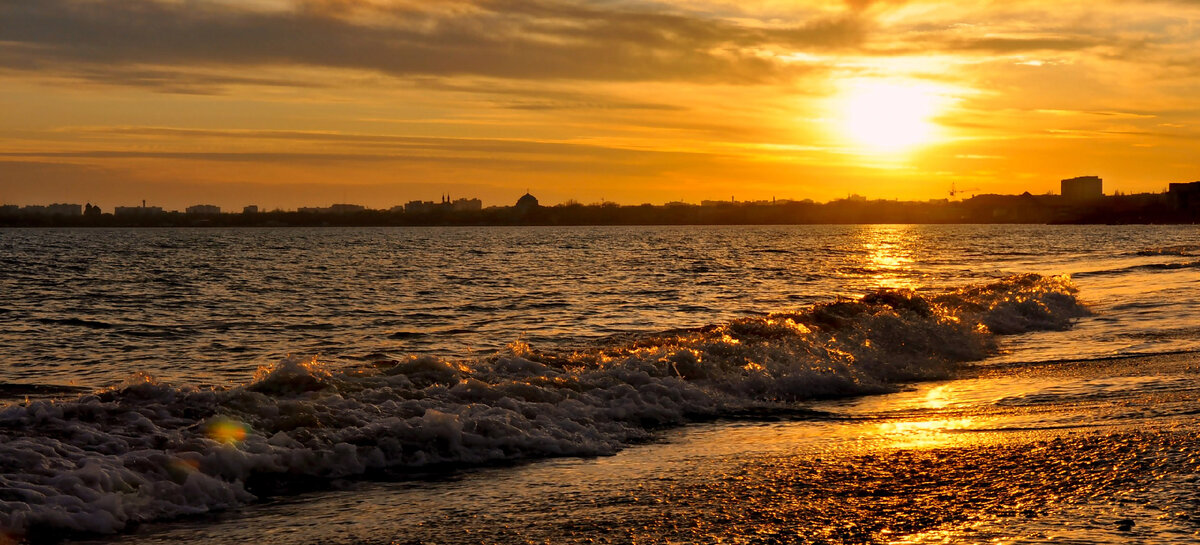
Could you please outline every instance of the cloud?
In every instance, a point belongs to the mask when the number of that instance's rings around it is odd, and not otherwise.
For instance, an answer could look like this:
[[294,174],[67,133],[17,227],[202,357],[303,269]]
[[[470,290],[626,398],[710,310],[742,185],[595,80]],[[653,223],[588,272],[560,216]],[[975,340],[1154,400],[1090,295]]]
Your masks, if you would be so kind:
[[6,67],[8,72],[35,71],[46,77],[149,89],[156,92],[192,95],[224,95],[233,86],[285,87],[292,88],[319,88],[329,86],[324,83],[307,79],[261,76],[207,68],[180,68],[149,66],[103,65],[92,63],[55,63],[42,59],[29,58],[23,59],[0,50],[0,67]]
[[443,150],[498,152],[512,151],[619,150],[625,149],[599,145],[522,139],[471,138],[388,135],[317,131],[268,130],[230,130],[165,127],[85,127],[67,130],[72,132],[114,136],[143,136],[155,138],[170,137],[197,138],[212,138],[222,140],[244,140],[310,142],[326,145],[331,144],[351,144],[357,146],[368,144],[378,144],[398,149]]
[[[436,2],[401,0],[280,0],[267,10],[264,3],[148,0],[6,0],[0,6],[0,70],[153,89],[170,93],[217,94],[232,86],[339,86],[341,78],[319,69],[362,71],[414,82],[447,81],[466,77],[496,81],[557,82],[685,82],[729,84],[795,83],[808,76],[828,76],[852,69],[845,59],[940,54],[974,57],[1089,51],[1141,63],[1156,62],[1157,51],[1146,47],[1167,35],[1159,30],[1171,21],[1169,4],[1146,10],[1131,33],[1124,12],[1108,14],[1093,7],[1066,5],[1051,15],[1043,5],[1015,0],[1004,8],[903,0],[845,0],[842,8],[801,3],[761,20],[690,11],[671,2],[576,0],[443,0]],[[655,109],[643,100],[612,104],[538,95],[497,106],[523,110],[588,108]],[[1195,34],[1184,29],[1183,46],[1195,43]],[[797,52],[820,60],[798,63]]]
[[[423,137],[304,131],[266,130],[216,130],[163,127],[100,127],[74,129],[70,132],[117,138],[122,137],[148,137],[161,144],[170,141],[189,144],[188,140],[209,139],[235,147],[229,151],[160,151],[99,149],[63,151],[0,152],[0,157],[16,160],[110,160],[143,159],[265,163],[335,163],[399,161],[445,163],[469,156],[473,162],[482,159],[499,164],[511,163],[526,164],[574,163],[580,161],[596,161],[608,165],[687,159],[697,160],[716,155],[672,150],[651,150],[578,143],[514,139]],[[314,144],[316,148],[295,150],[301,144]],[[273,151],[282,145],[294,151]]]
[[497,107],[518,110],[635,110],[682,111],[687,109],[677,104],[625,99],[596,93],[551,89],[544,85],[533,84],[509,85],[496,81],[467,83],[440,78],[421,78],[412,82],[421,88],[441,92],[461,93],[473,95],[480,94],[488,95]]
[[974,51],[997,54],[1027,53],[1047,51],[1074,51],[1086,49],[1105,44],[1100,38],[1087,36],[1039,37],[988,37],[956,38],[945,40],[942,45],[945,50],[964,52]]
[[846,5],[852,9],[861,11],[879,5],[904,5],[908,0],[845,0]]
[[710,18],[635,9],[614,4],[591,4],[561,0],[477,0],[428,4],[404,2],[384,5],[360,1],[303,1],[286,10],[255,10],[205,2],[163,2],[152,0],[10,0],[0,5],[0,63],[11,69],[62,70],[87,79],[125,82],[130,70],[181,66],[243,68],[262,66],[300,66],[368,70],[398,76],[447,76],[468,75],[515,79],[559,79],[619,81],[684,80],[759,82],[781,77],[796,68],[761,54],[764,49],[839,49],[859,43],[864,35],[860,19],[849,15],[828,15],[781,28],[758,28]]

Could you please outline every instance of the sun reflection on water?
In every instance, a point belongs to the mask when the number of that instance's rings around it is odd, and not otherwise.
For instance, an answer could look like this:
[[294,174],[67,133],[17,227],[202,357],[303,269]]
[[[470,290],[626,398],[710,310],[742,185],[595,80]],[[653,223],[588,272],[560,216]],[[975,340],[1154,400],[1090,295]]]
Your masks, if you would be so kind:
[[942,409],[952,404],[954,400],[951,395],[952,389],[951,385],[941,385],[930,389],[923,402],[923,406],[930,409]]
[[874,287],[892,289],[915,289],[922,286],[912,277],[916,260],[915,239],[918,235],[912,226],[904,225],[870,225],[863,228],[859,235],[862,260],[858,267],[858,271],[872,280]]
[[949,446],[958,442],[960,437],[954,431],[974,429],[976,420],[966,417],[953,418],[884,422],[878,426],[877,431],[893,448],[920,449]]

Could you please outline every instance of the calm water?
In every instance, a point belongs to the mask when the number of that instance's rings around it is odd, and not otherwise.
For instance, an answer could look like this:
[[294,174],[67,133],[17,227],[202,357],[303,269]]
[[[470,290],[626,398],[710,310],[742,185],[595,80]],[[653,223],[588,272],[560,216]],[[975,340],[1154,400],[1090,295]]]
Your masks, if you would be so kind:
[[10,400],[0,407],[0,540],[59,536],[113,542],[304,543],[955,542],[1188,543],[1200,538],[1199,378],[1195,353],[1200,347],[1200,228],[1193,226],[792,226],[786,227],[487,228],[211,230],[0,230],[0,394]]

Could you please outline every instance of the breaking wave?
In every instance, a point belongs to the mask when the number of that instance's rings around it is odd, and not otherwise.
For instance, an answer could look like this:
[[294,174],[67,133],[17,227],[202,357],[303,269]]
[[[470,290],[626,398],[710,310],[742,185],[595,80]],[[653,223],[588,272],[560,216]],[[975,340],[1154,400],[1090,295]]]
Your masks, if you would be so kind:
[[668,331],[569,353],[540,351],[518,341],[499,354],[476,360],[454,361],[423,356],[334,369],[314,359],[289,358],[259,371],[248,385],[227,389],[179,388],[139,375],[117,388],[68,401],[37,401],[0,407],[0,529],[13,538],[118,532],[136,522],[209,512],[249,502],[285,483],[403,471],[446,464],[456,467],[553,456],[606,455],[651,435],[655,429],[696,419],[793,408],[796,401],[889,392],[903,382],[942,377],[958,363],[981,359],[997,351],[996,335],[1067,328],[1088,311],[1077,301],[1071,279],[1030,274],[934,295],[892,290],[698,329]]
[[1200,256],[1200,245],[1190,244],[1182,244],[1146,249],[1135,252],[1134,255],[1143,256]]
[[1200,261],[1189,261],[1186,262],[1151,263],[1120,268],[1076,273],[1076,277],[1106,276],[1111,275],[1120,275],[1132,272],[1146,272],[1171,271],[1200,268]]

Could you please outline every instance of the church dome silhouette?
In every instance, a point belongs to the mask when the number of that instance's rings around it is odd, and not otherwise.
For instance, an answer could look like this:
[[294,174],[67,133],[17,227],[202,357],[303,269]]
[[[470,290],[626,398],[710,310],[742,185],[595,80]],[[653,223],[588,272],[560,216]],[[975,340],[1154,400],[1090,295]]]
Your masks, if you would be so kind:
[[539,207],[539,200],[528,192],[519,198],[515,205],[516,208],[524,210],[531,209]]

